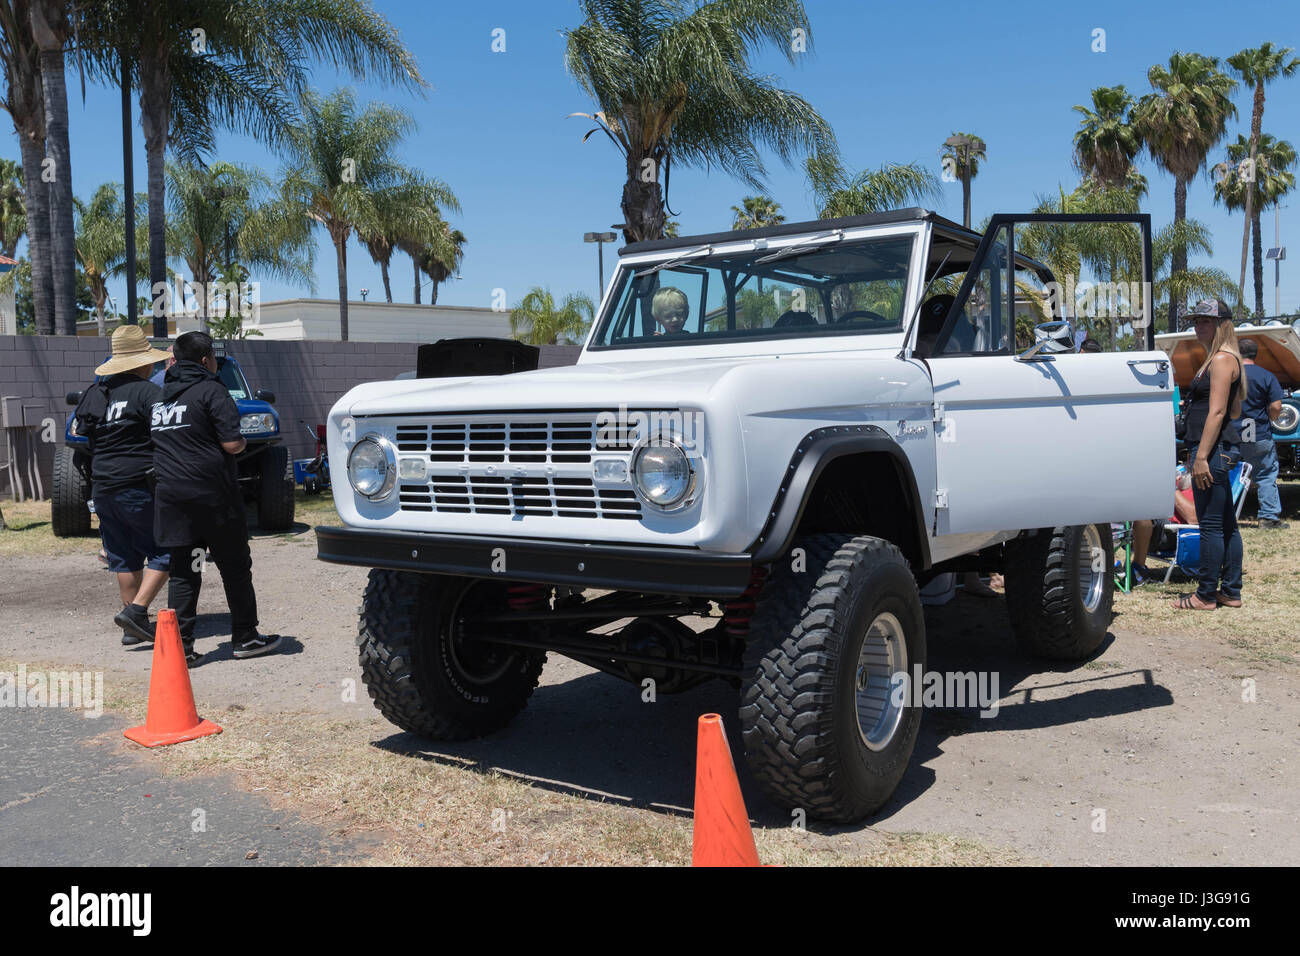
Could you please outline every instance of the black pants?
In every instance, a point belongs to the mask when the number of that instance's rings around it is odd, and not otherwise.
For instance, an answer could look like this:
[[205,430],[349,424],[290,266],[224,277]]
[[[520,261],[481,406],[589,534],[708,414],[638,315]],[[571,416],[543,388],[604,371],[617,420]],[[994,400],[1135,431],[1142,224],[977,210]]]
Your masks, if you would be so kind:
[[191,641],[195,626],[205,552],[210,550],[221,576],[231,613],[231,630],[233,642],[239,643],[256,635],[258,623],[256,601],[251,572],[252,563],[246,522],[242,515],[219,521],[208,511],[188,515],[190,526],[201,538],[188,546],[172,546],[167,606],[176,611],[180,633],[184,641]]

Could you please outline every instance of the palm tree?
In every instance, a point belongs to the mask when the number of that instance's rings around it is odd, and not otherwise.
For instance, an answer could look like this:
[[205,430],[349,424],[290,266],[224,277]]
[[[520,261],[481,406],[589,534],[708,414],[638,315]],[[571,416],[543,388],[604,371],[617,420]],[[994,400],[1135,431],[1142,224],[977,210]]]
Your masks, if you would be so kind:
[[[1251,167],[1255,165],[1260,141],[1266,84],[1278,78],[1292,76],[1300,66],[1300,60],[1289,58],[1293,48],[1276,49],[1270,41],[1257,48],[1247,48],[1228,58],[1227,63],[1245,85],[1254,88],[1248,153]],[[1255,190],[1245,190],[1245,221],[1243,236],[1240,275],[1241,297],[1244,300],[1244,291],[1248,238],[1252,227],[1257,234],[1259,229],[1258,219],[1255,215]],[[1256,261],[1256,291],[1257,311],[1262,313],[1262,264]],[[1256,238],[1256,250],[1260,246]]]
[[3,106],[10,115],[19,140],[24,186],[26,217],[32,272],[31,291],[36,333],[46,335],[55,334],[55,320],[48,187],[40,178],[46,153],[45,107],[41,81],[39,52],[30,27],[30,0],[6,0],[0,3],[0,48],[7,82]]
[[780,213],[780,205],[770,197],[763,195],[746,197],[742,201],[743,206],[731,206],[734,215],[732,230],[739,230],[778,225],[785,221],[785,216]]
[[451,228],[449,224],[442,222],[439,227],[442,241],[428,246],[428,256],[421,261],[421,267],[431,280],[430,304],[437,304],[438,286],[456,274],[463,260],[465,243],[467,238],[461,230]]
[[10,258],[15,256],[18,243],[26,233],[26,215],[24,201],[23,172],[19,163],[9,159],[0,159],[0,254]]
[[[96,190],[89,203],[75,202],[77,214],[75,251],[94,307],[99,336],[106,335],[104,306],[108,298],[108,279],[124,275],[126,270],[125,209],[120,184],[103,184]],[[147,243],[147,232],[142,228],[137,230],[137,247]],[[139,193],[136,198],[137,208],[143,209],[148,198]],[[137,263],[143,268],[143,256]]]
[[66,88],[63,50],[72,36],[69,4],[62,0],[31,0],[29,15],[32,33],[38,49],[45,108],[47,158],[52,176],[48,184],[51,231],[51,269],[56,329],[61,334],[76,335],[76,269],[74,211]]
[[[1171,55],[1168,66],[1157,64],[1150,68],[1147,77],[1154,91],[1144,95],[1133,110],[1135,125],[1153,160],[1175,178],[1175,225],[1185,222],[1187,185],[1205,164],[1208,153],[1224,135],[1227,121],[1237,113],[1230,99],[1237,82],[1218,69],[1219,60],[1201,54],[1177,52]],[[1170,268],[1175,272],[1187,269],[1187,249],[1175,248]],[[1171,297],[1169,304],[1169,329],[1174,329],[1179,301]]]
[[454,274],[463,258],[463,244],[468,240],[460,230],[453,230],[442,218],[435,199],[429,197],[418,206],[425,215],[420,221],[405,226],[396,233],[396,248],[412,258],[414,283],[413,302],[420,305],[424,275],[432,281],[430,304],[436,304],[439,284]]
[[962,132],[955,132],[944,142],[941,157],[945,170],[949,170],[961,181],[963,189],[963,225],[968,229],[971,225],[971,182],[977,175],[980,162],[986,158],[986,144],[979,136]]
[[1083,116],[1074,138],[1076,164],[1082,173],[1108,185],[1121,185],[1133,169],[1133,161],[1141,147],[1141,140],[1131,122],[1131,111],[1136,102],[1123,85],[1113,87],[1099,87],[1091,91],[1092,109],[1078,105],[1072,108]]
[[[268,275],[314,287],[313,252],[309,222],[295,204],[276,194],[268,176],[256,169],[220,162],[204,167],[172,162],[167,165],[169,214],[166,238],[173,255],[183,260],[200,299],[200,327],[206,330],[218,280],[232,281],[232,276]],[[226,312],[239,309],[226,286]]]
[[533,287],[509,316],[512,337],[518,340],[533,345],[560,344],[561,337],[575,344],[583,340],[594,318],[595,306],[590,297],[582,293],[567,294],[558,307],[550,291],[541,287]]
[[[150,281],[156,288],[166,284],[165,152],[170,144],[182,159],[193,161],[214,147],[216,131],[226,127],[275,145],[282,145],[297,117],[296,104],[309,79],[309,59],[314,58],[357,77],[400,82],[417,88],[424,85],[412,54],[403,46],[395,29],[364,0],[204,0],[202,22],[197,24],[191,0],[83,0],[84,33],[91,69],[112,84],[119,82],[122,54],[128,58],[133,83],[140,91],[141,124],[145,135],[149,197]],[[191,33],[197,25],[204,29],[201,41]],[[155,326],[166,322],[156,315]]]
[[806,172],[819,208],[819,218],[832,218],[872,213],[896,208],[935,197],[939,194],[939,180],[929,171],[917,164],[887,164],[875,170],[863,170],[851,176],[845,170],[835,152],[825,152],[809,158],[806,164]]
[[[441,182],[420,176],[397,161],[394,153],[402,138],[414,125],[407,113],[385,104],[369,104],[359,113],[353,92],[344,88],[325,98],[314,92],[305,93],[302,103],[303,121],[292,129],[287,146],[292,165],[285,175],[285,189],[310,220],[325,227],[335,248],[338,274],[341,340],[348,341],[347,242],[354,231],[367,235],[380,228],[381,212],[392,195],[407,195],[412,190],[420,190],[440,204],[459,212],[459,204],[451,190]],[[433,229],[434,208],[424,210],[429,230]]]
[[811,30],[802,0],[707,0],[690,9],[678,0],[581,0],[583,23],[565,32],[567,69],[597,106],[594,114],[575,113],[596,121],[584,140],[598,130],[605,134],[625,158],[625,175],[621,203],[628,242],[662,237],[672,166],[718,166],[758,190],[765,171],[758,148],[766,145],[787,165],[796,151],[811,153],[832,149],[833,135],[828,124],[801,95],[773,86],[770,77],[752,71],[749,58],[765,45],[775,46],[792,63],[795,58],[792,29],[810,41]]
[[[1261,216],[1264,206],[1277,201],[1295,186],[1295,174],[1289,171],[1297,163],[1297,153],[1288,141],[1275,139],[1271,134],[1262,133],[1252,140],[1241,134],[1228,148],[1228,161],[1215,165],[1215,199],[1230,210],[1248,210],[1248,224],[1253,235],[1253,268],[1255,295],[1255,312],[1258,317],[1264,314],[1263,270]],[[1255,155],[1250,178],[1242,175],[1242,164],[1251,154],[1253,147]]]

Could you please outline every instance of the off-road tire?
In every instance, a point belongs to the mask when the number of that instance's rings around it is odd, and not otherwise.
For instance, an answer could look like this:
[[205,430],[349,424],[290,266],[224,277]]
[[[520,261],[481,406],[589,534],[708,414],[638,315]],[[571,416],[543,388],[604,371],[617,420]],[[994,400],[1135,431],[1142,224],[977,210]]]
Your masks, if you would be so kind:
[[295,484],[287,447],[277,444],[267,448],[260,457],[260,475],[258,499],[258,525],[265,531],[285,531],[293,526],[295,511]]
[[905,558],[895,546],[880,538],[823,533],[797,541],[807,565],[799,572],[790,556],[779,561],[758,599],[745,652],[740,714],[746,760],[765,794],[782,807],[804,809],[809,816],[833,822],[855,822],[886,804],[907,769],[919,729],[921,709],[906,705],[893,735],[880,751],[868,749],[859,730],[854,684],[866,631],[879,614],[889,612],[901,623],[906,651],[905,669],[925,668],[926,646],[923,612],[915,579]]
[[521,711],[537,685],[546,657],[544,652],[501,647],[501,674],[486,684],[467,679],[449,639],[447,623],[462,596],[473,586],[505,587],[494,582],[411,572],[376,569],[370,571],[360,616],[358,647],[363,680],[376,707],[388,720],[407,731],[436,740],[461,740],[483,736],[503,727]]
[[53,464],[51,499],[51,528],[56,537],[87,536],[91,530],[91,517],[88,508],[90,493],[88,483],[75,465],[75,450],[65,445],[61,445],[56,448]]
[[1095,525],[1101,551],[1101,593],[1096,607],[1090,611],[1084,602],[1081,583],[1081,562],[1097,560],[1081,554],[1086,536],[1084,525],[1040,530],[1007,543],[1004,571],[1007,609],[1019,648],[1031,656],[1072,662],[1089,658],[1102,644],[1112,620],[1114,546],[1109,525]]

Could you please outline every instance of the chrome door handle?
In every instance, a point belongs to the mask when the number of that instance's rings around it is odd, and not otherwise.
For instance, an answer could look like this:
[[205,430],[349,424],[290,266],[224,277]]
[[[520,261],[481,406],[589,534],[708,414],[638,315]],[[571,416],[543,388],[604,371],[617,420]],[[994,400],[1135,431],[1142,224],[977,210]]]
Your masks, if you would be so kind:
[[1163,372],[1167,371],[1169,367],[1169,361],[1161,359],[1136,359],[1127,361],[1128,366],[1133,367],[1142,364],[1149,364],[1154,363],[1157,365],[1158,371]]

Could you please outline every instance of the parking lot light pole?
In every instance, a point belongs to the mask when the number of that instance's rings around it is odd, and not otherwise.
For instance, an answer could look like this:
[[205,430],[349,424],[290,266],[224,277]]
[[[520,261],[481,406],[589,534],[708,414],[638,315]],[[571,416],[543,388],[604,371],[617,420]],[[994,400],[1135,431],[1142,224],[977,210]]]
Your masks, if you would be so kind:
[[598,247],[598,269],[599,279],[597,301],[603,296],[604,281],[603,276],[603,243],[616,241],[616,234],[612,232],[589,232],[584,234],[584,243],[596,243]]

